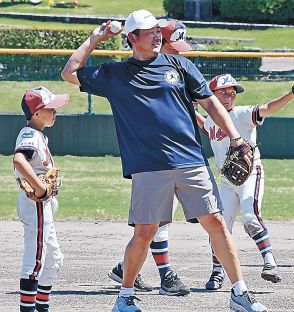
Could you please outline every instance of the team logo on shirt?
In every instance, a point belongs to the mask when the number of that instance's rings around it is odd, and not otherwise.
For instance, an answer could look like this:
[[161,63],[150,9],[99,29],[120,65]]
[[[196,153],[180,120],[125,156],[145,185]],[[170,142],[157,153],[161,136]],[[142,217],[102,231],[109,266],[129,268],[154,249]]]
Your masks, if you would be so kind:
[[33,130],[29,130],[27,131],[22,134],[22,138],[30,138],[34,137],[34,131]]
[[214,140],[221,141],[228,136],[227,135],[221,128],[218,128],[217,132],[216,129],[215,124],[213,127],[210,127],[209,136],[210,140]]
[[164,77],[165,81],[173,85],[177,84],[179,82],[180,78],[180,77],[177,71],[173,69],[168,71],[164,74]]

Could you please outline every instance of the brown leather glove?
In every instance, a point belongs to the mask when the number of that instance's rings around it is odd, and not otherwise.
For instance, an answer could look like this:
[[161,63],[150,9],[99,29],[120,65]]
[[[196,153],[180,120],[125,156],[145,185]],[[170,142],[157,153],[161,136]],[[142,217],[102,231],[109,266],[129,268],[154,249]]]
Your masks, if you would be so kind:
[[249,164],[244,158],[244,155],[250,150],[252,151],[252,155],[254,155],[254,151],[255,147],[252,143],[246,140],[243,140],[242,144],[236,147],[230,147],[227,153],[227,157],[221,170],[221,174],[227,178],[233,185],[239,186],[243,184],[248,178],[252,171],[253,167],[253,162],[254,156]]
[[37,197],[35,193],[35,191],[28,181],[24,179],[19,182],[21,189],[23,189],[29,199],[36,201],[40,201],[47,200],[49,197],[57,195],[58,191],[58,187],[60,186],[60,178],[59,176],[60,170],[55,168],[51,168],[44,174],[38,175],[39,179],[46,185],[46,190],[42,196],[41,197]]

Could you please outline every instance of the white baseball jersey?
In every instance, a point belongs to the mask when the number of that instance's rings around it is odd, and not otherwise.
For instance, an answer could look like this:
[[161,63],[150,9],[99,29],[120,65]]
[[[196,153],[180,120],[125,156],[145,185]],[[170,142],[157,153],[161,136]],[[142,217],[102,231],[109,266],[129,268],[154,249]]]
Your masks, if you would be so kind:
[[[261,232],[265,229],[261,215],[261,207],[264,190],[264,173],[260,158],[260,152],[256,146],[254,154],[254,168],[248,179],[242,186],[236,186],[230,183],[225,177],[221,176],[220,193],[221,198],[224,208],[223,214],[227,227],[231,233],[236,216],[237,212],[240,212],[244,227],[248,234],[252,237]],[[258,120],[258,106],[239,106],[232,109],[229,114],[233,122],[241,137],[250,141],[256,145],[256,126],[261,125],[264,121],[263,117]],[[220,170],[226,158],[226,153],[230,145],[230,141],[226,134],[216,125],[209,116],[205,122],[203,130],[209,137],[210,141],[216,160],[217,169]]]
[[[229,113],[232,120],[241,137],[244,139],[250,140],[253,144],[256,144],[256,126],[263,124],[264,119],[257,121],[257,114],[258,106],[239,106],[233,108]],[[208,135],[213,152],[216,159],[216,165],[218,170],[220,170],[226,158],[226,153],[229,148],[230,142],[229,137],[225,134],[223,130],[216,125],[210,116],[208,116],[205,122],[203,127],[203,131]],[[260,153],[258,148],[256,147],[254,155],[254,164],[257,165],[261,163],[260,158]]]
[[[48,139],[42,132],[27,126],[20,130],[20,132],[18,136],[16,141],[15,152],[23,150],[29,150],[33,151],[32,159],[28,161],[37,175],[40,174],[46,173],[49,169],[53,167],[53,160],[51,156],[50,152],[48,148]],[[23,179],[22,175],[15,169],[15,175],[17,179]]]

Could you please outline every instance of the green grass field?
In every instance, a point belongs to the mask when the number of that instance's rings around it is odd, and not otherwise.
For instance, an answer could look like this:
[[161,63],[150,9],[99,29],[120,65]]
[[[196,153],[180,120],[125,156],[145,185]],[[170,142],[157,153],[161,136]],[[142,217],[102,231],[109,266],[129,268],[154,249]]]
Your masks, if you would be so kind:
[[[60,208],[57,215],[58,219],[93,219],[97,218],[110,219],[123,219],[127,218],[130,195],[131,181],[122,178],[121,171],[121,163],[119,157],[90,157],[56,156],[54,158],[57,167],[61,169],[63,179],[63,183],[58,198],[59,198]],[[293,206],[294,198],[294,188],[293,184],[294,174],[294,160],[264,160],[264,164],[266,175],[266,183],[264,200],[263,205],[263,215],[265,219],[284,220],[294,219],[294,210]],[[15,181],[13,177],[12,162],[12,156],[0,156],[1,169],[0,186],[0,194],[1,198],[0,207],[0,218],[16,218],[15,206],[17,194],[17,190]],[[176,219],[184,219],[180,208],[177,208]],[[211,157],[210,162],[214,171],[214,161]]]
[[[47,0],[43,0],[39,5],[32,5],[29,3],[21,3],[17,0],[15,0],[15,4],[12,4],[10,0],[2,0],[2,3],[0,3],[0,10],[4,12],[20,12],[25,13],[46,14],[79,15],[91,15],[98,16],[96,15],[107,16],[109,15],[114,16],[127,16],[131,11],[141,9],[145,9],[151,11],[157,16],[161,16],[165,15],[163,8],[162,1],[160,0],[110,0],[106,1],[96,0],[78,0],[79,6],[75,8],[49,8]],[[61,0],[54,0],[55,4],[62,2]],[[64,2],[73,2],[70,0],[64,0]]]
[[[28,88],[44,85],[55,93],[69,93],[70,97],[70,103],[58,112],[62,113],[83,113],[87,111],[87,95],[78,91],[78,87],[72,85],[65,82],[44,81],[30,82],[20,82],[0,81],[0,98],[2,99],[0,102],[0,111],[5,112],[21,112],[20,102],[24,92]],[[259,82],[245,81],[241,83],[246,88],[246,92],[238,95],[238,105],[248,105],[263,104],[271,100],[280,96],[284,93],[291,89],[292,83],[290,82]],[[98,113],[110,113],[111,110],[107,100],[101,97],[93,96],[92,98],[93,112]],[[289,104],[274,115],[285,116],[294,116],[294,105]]]
[[[242,47],[255,48],[259,48],[263,50],[282,48],[294,49],[294,41],[290,42],[288,35],[294,36],[294,28],[274,28],[263,30],[232,30],[226,29],[204,28],[188,28],[188,35],[195,36],[215,37],[230,38],[222,44],[214,45],[215,49],[221,50],[228,47],[238,49]],[[239,43],[234,43],[229,39],[250,39],[254,40],[253,42]]]

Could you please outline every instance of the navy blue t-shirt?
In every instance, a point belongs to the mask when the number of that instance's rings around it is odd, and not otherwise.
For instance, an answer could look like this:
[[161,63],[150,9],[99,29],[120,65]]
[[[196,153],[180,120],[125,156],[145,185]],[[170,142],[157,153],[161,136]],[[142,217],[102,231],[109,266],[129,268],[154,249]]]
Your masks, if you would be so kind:
[[192,99],[203,99],[213,95],[202,75],[192,63],[184,57],[159,53],[157,57],[147,61],[141,61],[131,58],[124,62],[114,62],[81,68],[77,73],[78,79],[81,85],[81,91],[108,98],[111,105],[115,123],[122,163],[124,177],[129,177],[134,173],[175,169],[207,164],[206,158],[204,154],[198,129],[196,125]]

